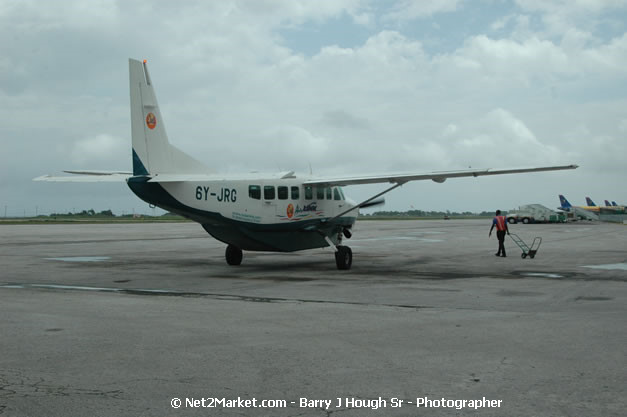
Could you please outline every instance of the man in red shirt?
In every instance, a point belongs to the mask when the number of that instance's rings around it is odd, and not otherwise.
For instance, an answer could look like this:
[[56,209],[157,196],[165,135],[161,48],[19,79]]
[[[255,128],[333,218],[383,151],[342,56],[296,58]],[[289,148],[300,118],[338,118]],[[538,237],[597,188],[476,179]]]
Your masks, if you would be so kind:
[[506,257],[505,246],[504,248],[505,233],[509,234],[506,217],[501,215],[501,211],[497,209],[496,214],[493,220],[489,235],[490,238],[493,229],[496,225],[497,231],[497,238],[499,243],[498,252],[494,255],[499,256]]

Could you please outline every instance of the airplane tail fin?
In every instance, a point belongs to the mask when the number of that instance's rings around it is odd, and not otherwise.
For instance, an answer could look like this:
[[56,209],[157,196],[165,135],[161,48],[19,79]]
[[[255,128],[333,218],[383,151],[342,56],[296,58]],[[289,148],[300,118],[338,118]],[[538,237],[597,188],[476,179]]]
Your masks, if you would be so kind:
[[590,197],[586,197],[586,202],[588,206],[596,206],[596,204],[592,201]]
[[209,173],[209,169],[203,164],[171,145],[168,139],[164,122],[158,104],[150,76],[147,69],[146,61],[142,62],[129,58],[129,72],[132,140],[133,175],[156,175],[164,173],[173,174]]
[[564,196],[560,194],[559,197],[560,203],[562,208],[571,208],[572,206]]
[[607,205],[608,207],[611,206],[610,202],[607,200],[604,201],[606,207]]
[[618,206],[616,202],[614,201],[612,201],[612,206]]

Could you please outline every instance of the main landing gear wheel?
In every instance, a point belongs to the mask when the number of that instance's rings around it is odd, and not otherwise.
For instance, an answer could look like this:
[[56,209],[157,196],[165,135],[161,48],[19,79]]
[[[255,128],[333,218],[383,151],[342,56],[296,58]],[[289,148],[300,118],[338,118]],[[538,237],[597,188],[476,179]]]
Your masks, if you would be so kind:
[[241,264],[243,256],[242,250],[234,246],[229,244],[226,249],[225,256],[228,265],[236,266]]
[[336,265],[339,270],[347,270],[351,268],[352,262],[352,252],[351,248],[347,246],[343,246],[339,245],[335,253]]

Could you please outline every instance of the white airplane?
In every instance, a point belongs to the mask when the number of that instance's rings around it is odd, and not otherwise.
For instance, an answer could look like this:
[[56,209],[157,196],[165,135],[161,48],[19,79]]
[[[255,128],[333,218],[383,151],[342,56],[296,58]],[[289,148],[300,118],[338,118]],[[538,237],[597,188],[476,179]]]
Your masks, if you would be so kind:
[[[382,203],[382,195],[410,181],[429,180],[442,183],[449,178],[482,176],[571,169],[576,169],[576,165],[555,166],[519,169],[493,170],[488,169],[439,172],[329,178],[299,177],[293,171],[267,176],[252,174],[229,176],[212,173],[208,167],[170,144],[146,63],[129,59],[132,142],[132,172],[107,171],[63,171],[77,176],[42,176],[34,179],[40,181],[126,181],[131,190],[140,198],[150,204],[181,215],[199,223],[213,237],[227,244],[225,257],[229,266],[242,264],[243,251],[269,251],[288,252],[325,247],[334,247],[337,268],[342,270],[351,269],[352,253],[350,247],[342,245],[343,237],[349,238],[360,208]],[[389,187],[377,194],[357,204],[345,196],[341,186],[388,182]]]

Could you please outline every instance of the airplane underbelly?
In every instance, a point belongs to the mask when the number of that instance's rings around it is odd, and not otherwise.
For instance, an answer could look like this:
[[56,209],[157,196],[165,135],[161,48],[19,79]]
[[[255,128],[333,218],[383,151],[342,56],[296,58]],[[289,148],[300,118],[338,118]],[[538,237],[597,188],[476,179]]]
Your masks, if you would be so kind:
[[252,230],[242,225],[218,225],[202,224],[203,228],[213,237],[225,243],[233,245],[243,250],[254,251],[264,251],[289,252],[324,247],[328,246],[324,236],[315,231],[294,230],[288,231],[273,230],[269,229],[264,231]]

